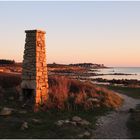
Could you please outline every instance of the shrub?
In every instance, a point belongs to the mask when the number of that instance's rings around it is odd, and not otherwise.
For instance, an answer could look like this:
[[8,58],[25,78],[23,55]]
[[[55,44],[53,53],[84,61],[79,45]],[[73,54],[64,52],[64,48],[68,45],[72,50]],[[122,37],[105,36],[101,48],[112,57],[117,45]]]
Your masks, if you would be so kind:
[[47,103],[47,107],[49,108],[66,109],[70,109],[75,110],[79,108],[89,109],[93,109],[94,107],[101,106],[113,108],[116,108],[121,105],[122,101],[122,98],[117,95],[113,92],[103,87],[98,87],[100,86],[95,85],[88,81],[84,82],[79,81],[70,79],[63,76],[53,76],[49,77],[49,98]]
[[55,76],[51,77],[49,77],[49,100],[51,101],[48,101],[49,105],[49,106],[53,106],[53,107],[61,109],[62,108],[64,108],[64,103],[66,99],[67,101],[68,95],[68,80],[64,77],[63,76],[59,78]]
[[0,86],[4,88],[9,88],[17,86],[21,83],[21,75],[12,74],[0,73]]
[[0,100],[2,100],[4,96],[5,91],[0,85]]
[[0,64],[15,64],[15,62],[16,61],[12,60],[0,59]]
[[[49,96],[46,107],[50,109],[51,108],[59,109],[76,110],[80,108],[88,109],[92,109],[96,107],[101,107],[101,106],[105,107],[116,108],[122,103],[122,99],[117,95],[113,92],[105,88],[95,85],[88,81],[84,82],[79,81],[70,79],[64,76],[49,76],[48,83],[49,81]],[[20,91],[21,75],[4,74],[0,74],[0,86],[5,89],[8,88],[12,89],[11,92],[13,91],[15,94],[15,96],[18,96]],[[7,95],[8,97],[8,92]]]

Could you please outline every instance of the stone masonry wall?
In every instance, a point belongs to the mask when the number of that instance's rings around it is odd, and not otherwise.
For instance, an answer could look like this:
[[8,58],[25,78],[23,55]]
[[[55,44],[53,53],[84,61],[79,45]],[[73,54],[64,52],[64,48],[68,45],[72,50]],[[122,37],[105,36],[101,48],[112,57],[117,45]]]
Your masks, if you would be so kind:
[[27,30],[26,33],[25,47],[24,54],[23,64],[22,79],[21,88],[24,89],[33,89],[33,97],[35,108],[39,108],[37,107],[41,104],[45,104],[47,100],[48,96],[48,86],[47,67],[46,59],[45,42],[45,33],[44,31],[36,30]]

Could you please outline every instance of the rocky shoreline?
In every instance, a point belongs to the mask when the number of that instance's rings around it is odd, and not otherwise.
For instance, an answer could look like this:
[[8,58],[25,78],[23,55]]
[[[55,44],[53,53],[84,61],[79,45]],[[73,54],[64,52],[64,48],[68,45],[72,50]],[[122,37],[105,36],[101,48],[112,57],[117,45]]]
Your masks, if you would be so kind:
[[92,81],[93,83],[100,84],[108,84],[113,85],[128,86],[133,85],[133,86],[135,85],[136,87],[140,87],[140,80],[131,79],[127,80],[129,79],[112,79],[110,80],[102,78],[98,78],[98,76],[110,75],[114,75],[123,76],[121,75],[127,76],[132,75],[136,75],[138,74],[120,73],[107,73],[109,74],[98,73],[99,69],[96,69],[88,68],[83,71],[65,70],[57,70],[52,72],[51,70],[49,73],[51,75],[56,75],[67,76],[72,79],[84,80],[84,81],[88,80],[86,81]]
[[[132,79],[128,80],[129,79],[114,79],[110,80],[101,78],[91,78],[91,76],[86,76],[89,75],[90,75],[90,73],[88,74],[84,74],[84,73],[76,75],[78,74],[76,74],[70,73],[72,74],[66,73],[61,73],[57,74],[59,73],[55,73],[53,74],[52,75],[56,74],[54,75],[57,75],[66,76],[72,79],[75,79],[83,81],[91,81],[96,84],[105,84],[112,85],[127,86],[140,87],[140,80],[136,80]],[[97,75],[93,73],[93,74],[91,75],[96,77]]]
[[[138,87],[140,87],[140,80],[136,80],[130,79],[131,80],[123,79],[119,79],[121,80],[114,79],[110,80],[102,78],[98,78],[98,76],[102,76],[107,75],[107,76],[111,75],[118,76],[123,76],[136,75],[138,74],[120,73],[107,73],[109,74],[97,73],[101,70],[99,69],[110,68],[103,65],[98,64],[86,63],[72,64],[68,65],[64,64],[57,64],[53,63],[55,64],[48,64],[48,74],[49,76],[54,75],[62,76],[66,76],[72,79],[82,80],[86,81],[84,80],[92,81],[93,83],[100,84],[106,84],[124,86],[130,86],[134,85]],[[12,71],[13,75],[15,73],[20,74],[22,70],[21,65],[23,64],[15,64],[13,65],[1,65],[0,68],[0,72],[3,73],[11,73]]]

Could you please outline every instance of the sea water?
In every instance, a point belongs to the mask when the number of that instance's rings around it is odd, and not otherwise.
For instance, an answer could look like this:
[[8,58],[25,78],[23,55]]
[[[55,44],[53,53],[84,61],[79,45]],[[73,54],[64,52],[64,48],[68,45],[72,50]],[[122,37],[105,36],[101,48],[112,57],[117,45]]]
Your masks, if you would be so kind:
[[99,74],[113,74],[117,73],[128,74],[133,74],[131,75],[105,75],[97,76],[93,76],[90,78],[101,78],[109,80],[116,79],[129,79],[127,80],[133,79],[140,80],[140,67],[112,67],[114,68],[110,68],[98,69],[96,73]]

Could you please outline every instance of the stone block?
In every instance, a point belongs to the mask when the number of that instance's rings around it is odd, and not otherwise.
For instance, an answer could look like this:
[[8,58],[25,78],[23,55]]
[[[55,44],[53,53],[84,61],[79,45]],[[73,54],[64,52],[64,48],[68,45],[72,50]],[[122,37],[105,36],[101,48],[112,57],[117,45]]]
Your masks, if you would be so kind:
[[39,104],[46,102],[46,101],[48,97],[48,83],[47,68],[45,48],[45,33],[44,31],[36,30],[27,30],[26,33],[24,56],[23,64],[22,79],[21,87],[24,89],[26,88],[29,89],[35,89],[35,95],[34,102],[36,103],[35,105],[37,108]]
[[23,89],[36,89],[36,81],[34,80],[22,80],[21,87]]

